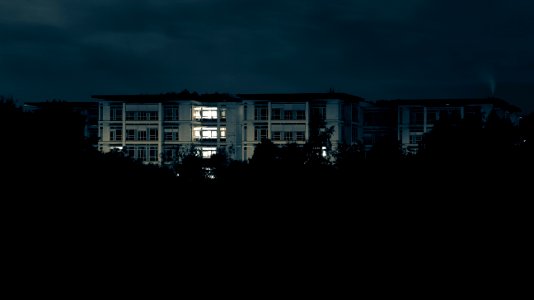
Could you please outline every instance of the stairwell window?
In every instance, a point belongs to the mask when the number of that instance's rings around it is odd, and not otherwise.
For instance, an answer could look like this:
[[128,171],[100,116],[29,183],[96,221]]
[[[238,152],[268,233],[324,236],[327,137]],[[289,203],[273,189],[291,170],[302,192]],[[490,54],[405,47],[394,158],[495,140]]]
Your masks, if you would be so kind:
[[173,127],[168,127],[164,128],[164,140],[167,141],[178,141],[179,139],[179,130],[178,126],[171,126]]
[[122,119],[122,105],[111,105],[110,108],[110,120],[113,121],[121,121]]
[[217,127],[195,127],[193,130],[193,138],[196,140],[212,140],[217,139]]
[[212,107],[200,106],[198,107],[193,107],[193,115],[194,119],[199,120],[216,120],[217,118],[217,107]]
[[225,139],[226,141],[226,129],[225,127],[221,127],[220,130],[220,139],[224,141]]
[[217,153],[217,148],[215,147],[201,147],[200,151],[201,149],[202,158],[209,158],[213,155]]
[[120,127],[110,127],[110,141],[121,141],[122,139],[122,128]]
[[179,105],[168,105],[164,107],[164,120],[167,121],[175,121],[179,120]]
[[268,109],[266,105],[257,105],[255,108],[255,120],[267,120],[268,116]]
[[268,130],[267,126],[255,126],[255,131],[254,140],[257,141],[262,141],[263,139],[267,139],[268,135]]

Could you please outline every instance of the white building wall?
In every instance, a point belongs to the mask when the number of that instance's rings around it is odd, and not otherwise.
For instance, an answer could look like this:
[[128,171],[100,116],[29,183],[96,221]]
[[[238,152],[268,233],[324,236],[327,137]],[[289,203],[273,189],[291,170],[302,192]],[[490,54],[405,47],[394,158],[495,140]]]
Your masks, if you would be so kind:
[[[179,120],[171,122],[164,120],[165,108],[166,103],[125,103],[118,101],[101,101],[103,119],[99,123],[102,128],[102,138],[100,144],[102,151],[109,152],[111,144],[133,145],[138,144],[142,145],[146,144],[158,146],[159,160],[160,164],[165,145],[181,145],[186,147],[191,144],[202,145],[193,139],[193,127],[202,126],[203,122],[193,119],[193,106],[216,106],[220,109],[226,107],[226,121],[219,120],[211,123],[219,128],[226,127],[226,141],[218,139],[217,146],[226,148],[227,152],[232,159],[241,160],[249,160],[253,155],[255,146],[261,142],[255,140],[255,126],[260,123],[268,126],[268,138],[272,138],[273,131],[290,132],[305,132],[305,139],[297,142],[303,145],[308,138],[309,128],[309,111],[312,101],[290,102],[245,100],[241,102],[203,102],[183,100],[170,102],[179,106]],[[334,126],[335,130],[331,140],[335,147],[339,141],[350,139],[351,124],[350,119],[351,110],[347,111],[343,109],[346,104],[337,99],[325,100],[326,105],[326,126]],[[126,141],[126,129],[146,129],[148,128],[158,128],[158,137],[156,141]],[[281,108],[285,110],[303,110],[305,114],[304,120],[272,120],[272,108]],[[129,111],[158,111],[158,121],[126,121],[125,115]],[[164,141],[164,127],[173,125],[179,126],[179,141]],[[110,122],[110,107],[112,105],[123,105],[123,121]],[[255,120],[255,105],[260,102],[268,107],[268,120]],[[110,124],[122,125],[122,141],[110,141]],[[272,141],[277,144],[287,144],[286,140]],[[346,125],[350,127],[344,129],[346,136],[342,136],[341,128]],[[360,120],[363,119],[363,111],[360,109]],[[340,120],[349,118],[347,122]]]
[[240,141],[241,137],[241,126],[240,117],[242,114],[239,106],[235,103],[225,103],[226,113],[226,124],[225,122],[226,130],[226,149],[229,157],[235,160],[237,159],[241,159],[241,145]]

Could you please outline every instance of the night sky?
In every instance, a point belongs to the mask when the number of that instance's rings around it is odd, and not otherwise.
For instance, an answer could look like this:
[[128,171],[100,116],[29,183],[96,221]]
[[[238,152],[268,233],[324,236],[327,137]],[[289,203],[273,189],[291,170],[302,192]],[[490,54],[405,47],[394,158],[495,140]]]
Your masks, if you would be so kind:
[[39,101],[53,99],[84,101],[94,94],[125,94],[178,92],[186,89],[202,93],[219,92],[239,93],[272,92],[327,92],[330,88],[363,97],[369,100],[403,98],[486,97],[494,94],[527,111],[534,111],[534,0],[262,0],[0,0],[0,95],[11,96],[20,101]]

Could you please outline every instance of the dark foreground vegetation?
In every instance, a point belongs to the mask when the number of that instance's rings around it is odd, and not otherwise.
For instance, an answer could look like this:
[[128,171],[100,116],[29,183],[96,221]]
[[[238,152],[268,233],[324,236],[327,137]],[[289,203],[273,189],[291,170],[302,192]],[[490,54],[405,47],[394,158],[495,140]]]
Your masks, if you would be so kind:
[[[236,270],[248,274],[255,270],[276,272],[276,279],[294,283],[291,274],[304,274],[306,281],[321,278],[320,286],[332,279],[336,286],[346,286],[353,273],[362,275],[364,284],[372,284],[377,294],[386,288],[379,283],[385,271],[397,283],[411,272],[419,273],[416,290],[422,287],[451,292],[460,286],[425,274],[450,274],[455,281],[473,285],[473,274],[490,281],[497,269],[517,283],[522,281],[506,268],[510,265],[521,265],[528,250],[531,223],[534,115],[525,116],[518,128],[495,117],[484,127],[474,121],[445,120],[424,138],[419,155],[405,156],[394,139],[381,141],[366,155],[358,146],[343,145],[325,159],[321,147],[330,147],[327,134],[316,134],[302,149],[291,144],[278,147],[266,139],[257,147],[253,158],[249,162],[230,161],[223,151],[208,160],[201,159],[194,149],[185,149],[180,161],[170,168],[145,165],[129,159],[119,152],[100,154],[83,136],[83,118],[60,104],[32,113],[25,113],[9,99],[0,99],[2,206],[6,258],[21,257],[17,265],[56,271],[60,261],[78,270],[95,270],[99,278],[117,279],[103,270],[115,265],[121,272],[134,274],[148,265],[167,266],[179,261],[178,274],[188,265],[186,278],[195,278],[207,270],[213,270],[215,276],[228,277],[221,271]],[[331,297],[338,289],[322,291],[318,288],[307,289]],[[249,277],[245,285],[264,290]],[[296,273],[286,274],[287,268],[295,268]],[[396,286],[396,293],[406,287]]]

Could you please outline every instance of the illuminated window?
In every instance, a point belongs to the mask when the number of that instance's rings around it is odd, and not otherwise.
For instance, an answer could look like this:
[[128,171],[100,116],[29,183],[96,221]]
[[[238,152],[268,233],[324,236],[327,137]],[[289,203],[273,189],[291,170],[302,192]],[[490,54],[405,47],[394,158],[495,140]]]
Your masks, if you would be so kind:
[[217,107],[206,107],[202,106],[200,107],[193,107],[193,115],[194,119],[199,120],[216,120],[217,118]]
[[215,147],[201,147],[201,150],[202,158],[209,158],[213,155],[217,153],[217,148]]
[[193,135],[194,139],[198,140],[202,140],[217,139],[217,127],[195,127],[193,130]]
[[226,121],[226,117],[227,109],[225,107],[222,107],[220,110],[220,119],[224,121],[225,119]]
[[221,127],[220,130],[220,136],[221,140],[225,140],[226,138],[226,129],[225,127]]

